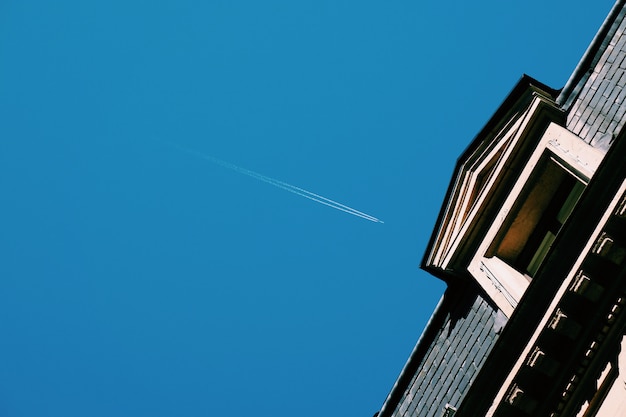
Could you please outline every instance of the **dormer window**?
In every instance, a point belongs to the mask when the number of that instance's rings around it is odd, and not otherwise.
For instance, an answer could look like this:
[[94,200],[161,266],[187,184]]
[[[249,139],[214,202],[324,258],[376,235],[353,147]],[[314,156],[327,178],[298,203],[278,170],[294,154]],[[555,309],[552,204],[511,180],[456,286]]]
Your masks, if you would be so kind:
[[505,222],[503,227],[487,252],[486,257],[497,256],[515,269],[528,277],[533,277],[537,271],[565,221],[572,211],[585,186],[581,178],[552,155],[548,155],[543,157],[521,193],[519,199]]
[[601,158],[599,152],[563,128],[553,123],[546,130],[524,163],[524,168],[517,177],[507,196],[497,209],[497,214],[485,230],[481,242],[468,265],[468,270],[506,315],[510,316],[532,280],[537,274],[559,232],[572,212],[583,192],[588,181],[593,175]]
[[538,277],[555,239],[584,191],[585,185],[594,174],[604,154],[563,127],[565,114],[541,91],[531,86],[512,102],[500,119],[493,119],[461,157],[422,265],[445,280],[474,279],[505,315],[510,317],[534,277]]

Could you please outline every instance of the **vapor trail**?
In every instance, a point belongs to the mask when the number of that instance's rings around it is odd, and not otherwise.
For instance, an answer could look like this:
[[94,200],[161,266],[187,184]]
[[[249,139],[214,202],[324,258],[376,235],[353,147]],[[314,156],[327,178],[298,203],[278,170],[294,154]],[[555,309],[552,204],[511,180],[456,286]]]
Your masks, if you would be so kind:
[[329,206],[367,219],[371,221],[383,223],[379,219],[340,203],[296,186],[275,179],[238,166],[211,158],[212,161],[221,165],[227,167],[245,175],[247,175],[285,190],[312,200]]
[[239,173],[256,179],[292,193],[346,213],[377,223],[385,223],[377,218],[330,199],[304,189],[241,167],[236,165],[182,146],[171,142],[165,142],[180,150],[234,171]]

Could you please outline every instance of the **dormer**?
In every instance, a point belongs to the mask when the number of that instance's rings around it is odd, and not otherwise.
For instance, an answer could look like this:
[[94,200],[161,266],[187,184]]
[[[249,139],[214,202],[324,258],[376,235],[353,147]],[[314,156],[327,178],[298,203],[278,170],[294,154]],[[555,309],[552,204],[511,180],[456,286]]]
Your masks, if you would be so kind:
[[429,243],[421,266],[450,284],[460,280],[470,279],[476,281],[506,315],[510,316],[548,252],[551,245],[602,158],[603,153],[593,148],[564,128],[566,114],[553,102],[557,92],[525,75],[485,127],[459,159],[432,237]]

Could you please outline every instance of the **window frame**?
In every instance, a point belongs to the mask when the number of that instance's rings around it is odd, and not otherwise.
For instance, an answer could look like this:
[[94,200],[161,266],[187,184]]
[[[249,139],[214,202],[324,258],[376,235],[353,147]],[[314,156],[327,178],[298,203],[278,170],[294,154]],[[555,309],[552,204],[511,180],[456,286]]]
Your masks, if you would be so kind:
[[566,129],[552,122],[546,129],[519,176],[499,210],[498,214],[490,225],[478,248],[469,263],[468,270],[481,286],[507,316],[511,315],[528,286],[530,281],[528,277],[513,266],[493,255],[494,244],[506,234],[506,228],[510,226],[511,215],[520,205],[520,201],[529,190],[528,183],[537,177],[537,171],[546,158],[552,158],[567,172],[574,175],[576,179],[586,184],[593,175],[602,159],[603,153],[587,144],[581,139]]
[[[568,217],[588,182],[588,178],[582,176],[568,167],[550,150],[545,150],[534,169],[499,231],[487,250],[485,257],[496,256],[531,280]],[[545,239],[551,235],[547,244]]]

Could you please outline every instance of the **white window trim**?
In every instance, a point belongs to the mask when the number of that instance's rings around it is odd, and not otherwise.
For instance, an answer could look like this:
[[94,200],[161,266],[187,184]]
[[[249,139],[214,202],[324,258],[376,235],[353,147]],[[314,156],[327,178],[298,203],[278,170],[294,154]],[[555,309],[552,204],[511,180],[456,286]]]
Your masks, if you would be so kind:
[[553,315],[552,312],[556,310],[560,301],[571,286],[577,275],[587,254],[592,248],[605,226],[608,220],[615,211],[619,203],[626,193],[626,181],[624,181],[603,215],[591,236],[575,262],[568,275],[563,281],[545,314],[536,328],[535,331],[510,372],[501,387],[485,417],[493,417],[497,408],[505,396],[508,389],[511,385],[518,372],[524,364],[528,356],[536,344],[543,329],[547,326]]
[[511,315],[529,284],[528,278],[504,262],[494,257],[488,258],[484,256],[501,228],[527,182],[544,155],[549,151],[564,162],[573,171],[587,182],[592,177],[604,155],[603,152],[588,145],[582,139],[555,123],[551,123],[546,130],[504,203],[469,265],[468,269],[471,274],[504,313],[507,317]]

